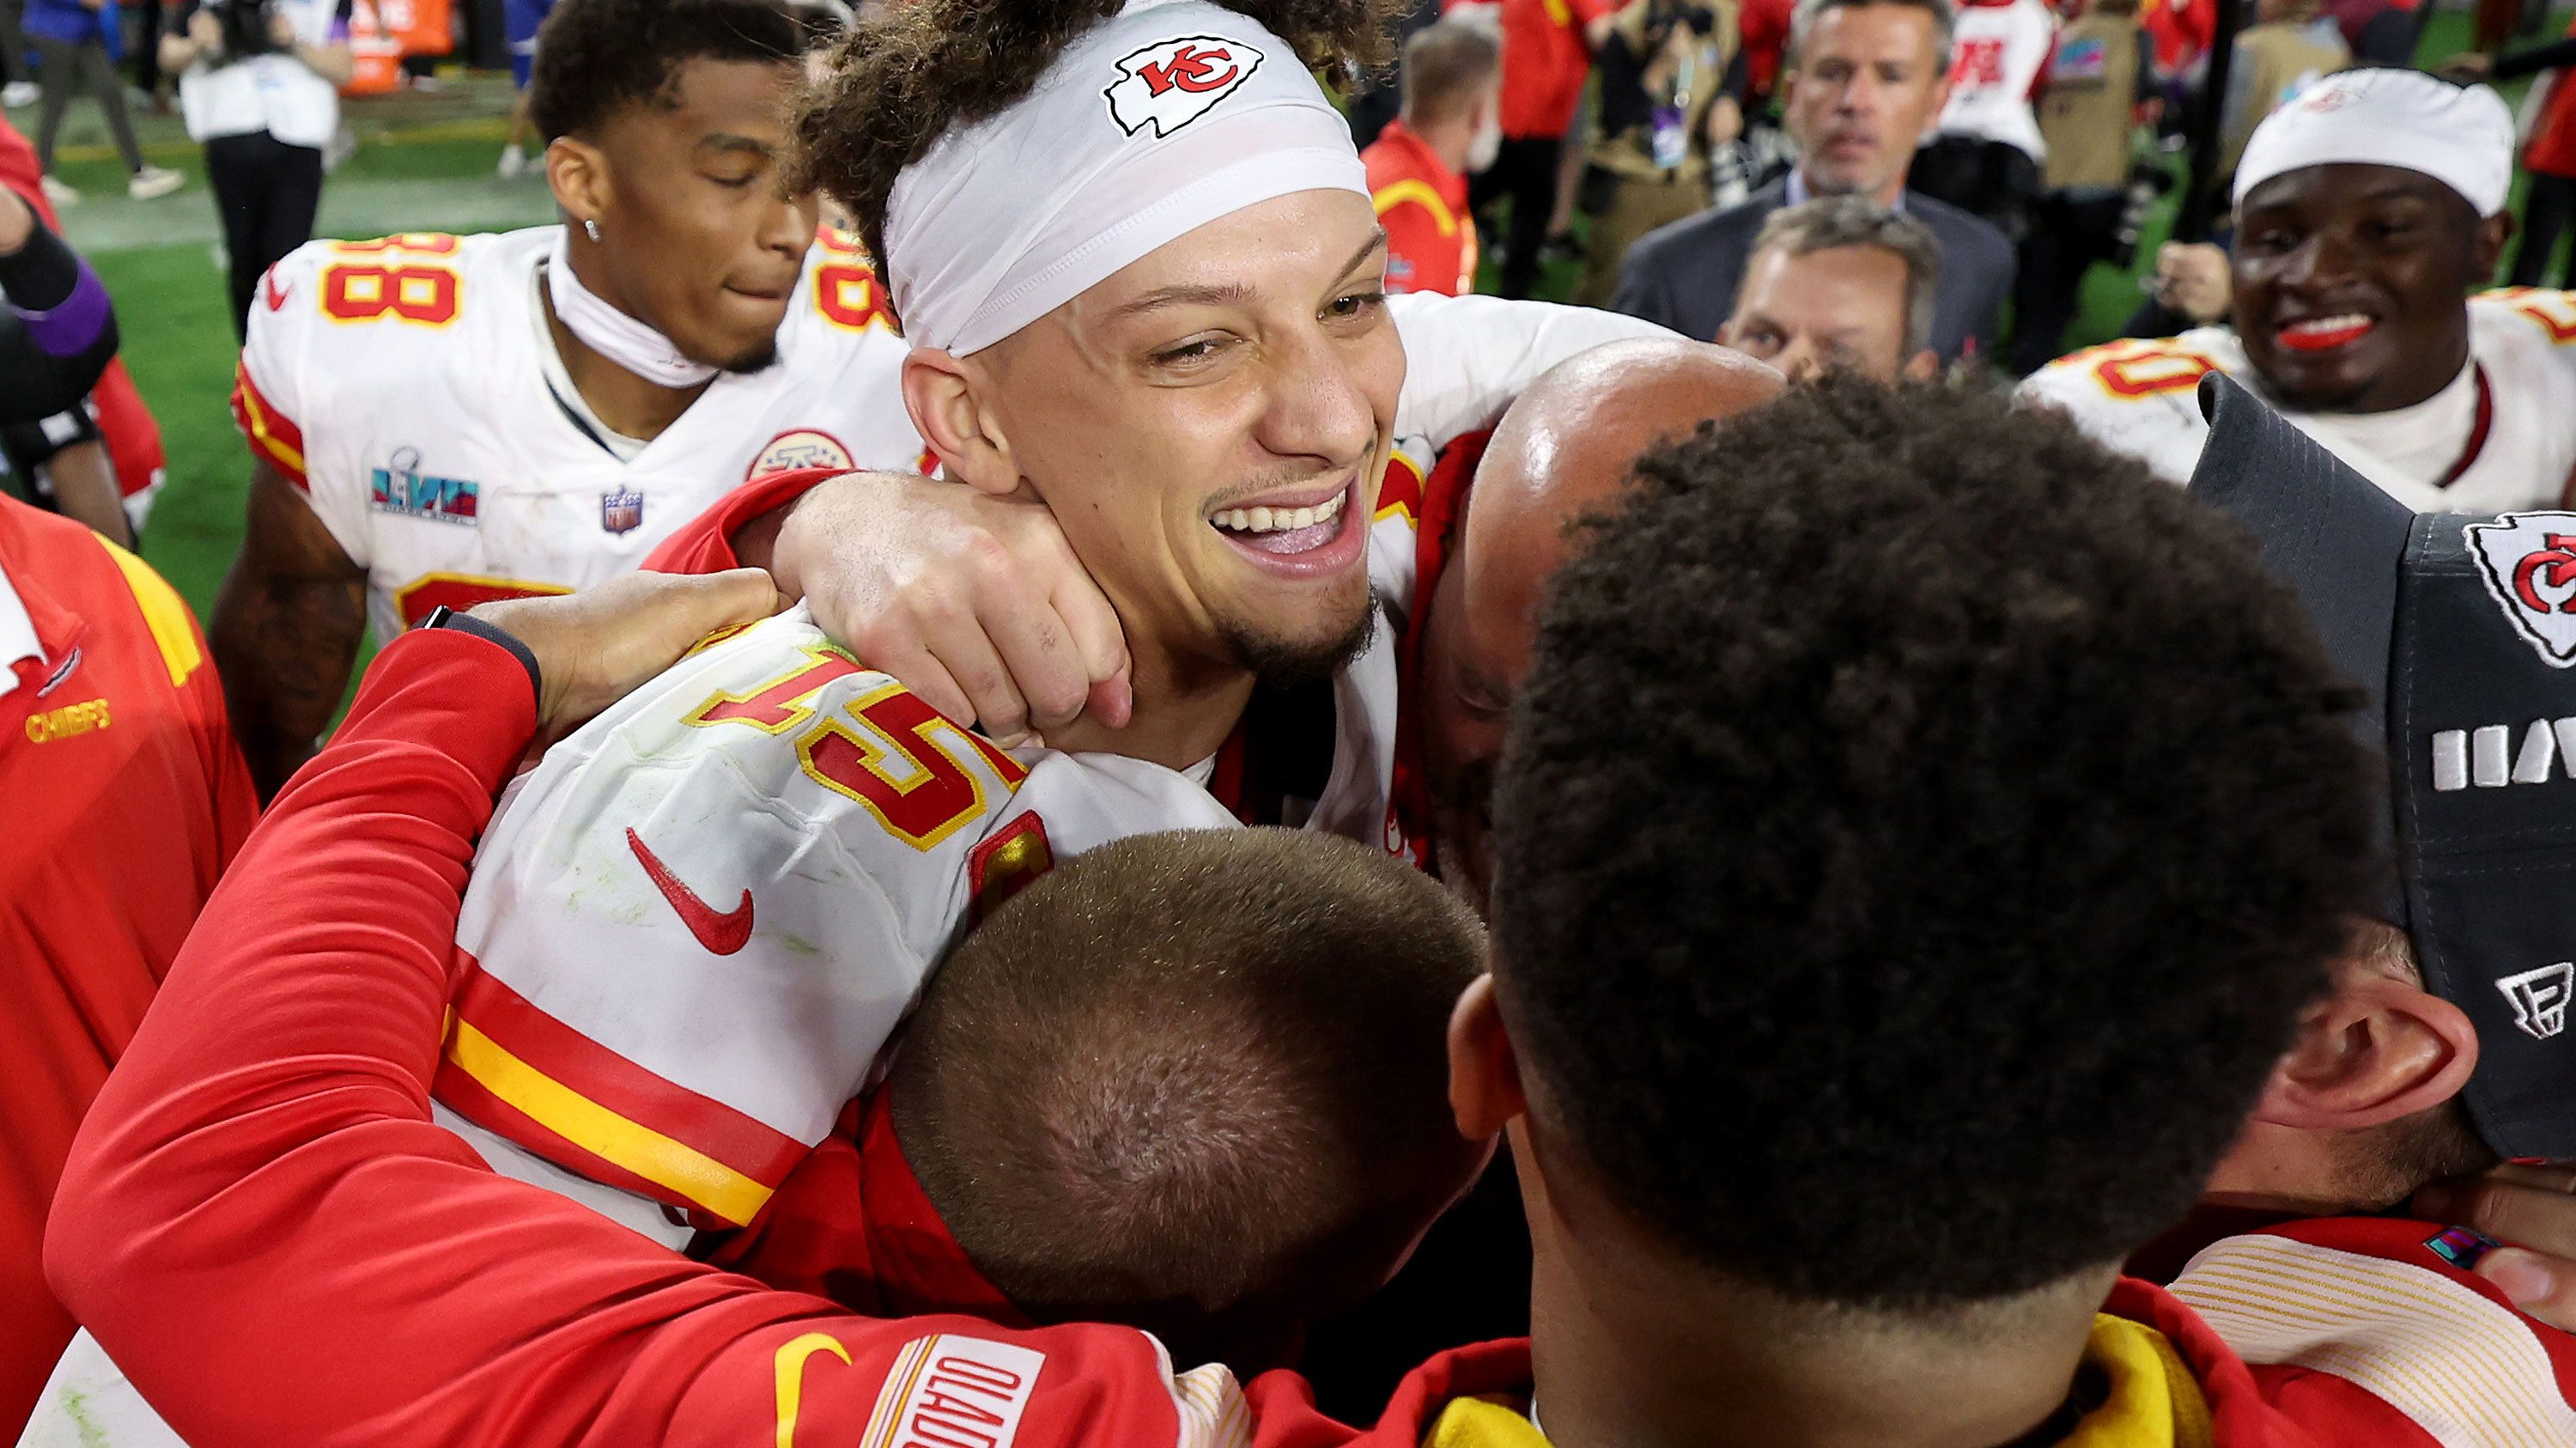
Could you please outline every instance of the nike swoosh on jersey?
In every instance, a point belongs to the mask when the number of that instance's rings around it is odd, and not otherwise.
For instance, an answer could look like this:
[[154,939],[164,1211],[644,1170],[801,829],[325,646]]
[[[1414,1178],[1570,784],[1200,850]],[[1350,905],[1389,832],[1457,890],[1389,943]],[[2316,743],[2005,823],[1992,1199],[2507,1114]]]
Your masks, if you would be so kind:
[[273,269],[263,276],[263,284],[267,305],[272,312],[282,310],[286,303],[290,289],[280,289]]
[[643,868],[698,942],[709,952],[721,956],[739,952],[749,940],[754,923],[754,902],[749,888],[743,889],[739,903],[732,911],[718,913],[668,870],[646,845],[631,826],[625,831],[631,848]]

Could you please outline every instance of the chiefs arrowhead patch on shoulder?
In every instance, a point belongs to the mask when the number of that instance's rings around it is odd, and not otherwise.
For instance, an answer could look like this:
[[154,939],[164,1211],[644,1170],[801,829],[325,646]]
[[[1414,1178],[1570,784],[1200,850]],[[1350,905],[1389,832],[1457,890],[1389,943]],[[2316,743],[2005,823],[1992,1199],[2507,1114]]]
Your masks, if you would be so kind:
[[1254,74],[1265,59],[1261,51],[1238,40],[1202,36],[1168,39],[1133,52],[1116,63],[1121,77],[1104,90],[1112,119],[1131,137],[1150,128],[1154,139],[1166,138],[1202,116]]
[[2576,512],[2506,514],[2492,522],[2466,525],[2466,540],[2479,565],[2485,586],[2517,631],[2552,667],[2576,667]]

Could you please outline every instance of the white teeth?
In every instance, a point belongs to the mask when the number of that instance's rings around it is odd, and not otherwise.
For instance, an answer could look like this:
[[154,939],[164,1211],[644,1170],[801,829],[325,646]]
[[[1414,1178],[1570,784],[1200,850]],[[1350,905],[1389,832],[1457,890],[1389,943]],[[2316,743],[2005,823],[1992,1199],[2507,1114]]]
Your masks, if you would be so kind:
[[1336,517],[1344,504],[1344,495],[1338,493],[1321,505],[1295,509],[1256,507],[1223,511],[1213,515],[1211,520],[1216,526],[1233,531],[1256,532],[1292,531],[1313,526]]
[[2337,316],[2305,320],[2292,325],[2284,330],[2304,334],[2314,334],[2341,331],[2370,325],[2370,318],[2359,314],[2349,314]]

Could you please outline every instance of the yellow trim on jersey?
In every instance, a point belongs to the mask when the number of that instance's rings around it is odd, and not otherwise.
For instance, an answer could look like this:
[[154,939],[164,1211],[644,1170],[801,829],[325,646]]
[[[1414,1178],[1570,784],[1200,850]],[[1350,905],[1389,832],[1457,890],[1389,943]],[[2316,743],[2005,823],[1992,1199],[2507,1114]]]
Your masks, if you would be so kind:
[[307,471],[304,455],[299,448],[289,445],[271,429],[263,400],[253,385],[241,388],[245,414],[250,423],[254,439],[275,458],[289,464],[292,472],[301,478]]
[[2150,1326],[2107,1314],[2096,1314],[2085,1356],[2104,1371],[2111,1385],[2107,1401],[2084,1418],[2062,1442],[2065,1448],[2209,1448],[2215,1442],[2209,1409],[2191,1369],[2164,1335]]
[[1406,178],[1372,194],[1373,213],[1381,217],[1397,206],[1409,203],[1420,204],[1430,211],[1442,237],[1454,236],[1458,228],[1457,218],[1438,191],[1427,182],[1418,178]]
[[463,1020],[454,1018],[446,1054],[448,1060],[492,1094],[556,1135],[636,1176],[670,1190],[732,1223],[750,1223],[772,1194],[771,1189],[680,1142],[627,1119],[544,1074]]
[[1545,0],[1545,9],[1549,19],[1555,24],[1561,27],[1571,28],[1574,19],[1567,0]]
[[1549,1448],[1548,1441],[1526,1417],[1508,1407],[1481,1398],[1467,1397],[1451,1400],[1441,1411],[1423,1440],[1423,1448]]
[[174,686],[183,685],[203,663],[192,616],[184,602],[157,572],[135,555],[102,536],[93,534],[117,565],[144,618]]

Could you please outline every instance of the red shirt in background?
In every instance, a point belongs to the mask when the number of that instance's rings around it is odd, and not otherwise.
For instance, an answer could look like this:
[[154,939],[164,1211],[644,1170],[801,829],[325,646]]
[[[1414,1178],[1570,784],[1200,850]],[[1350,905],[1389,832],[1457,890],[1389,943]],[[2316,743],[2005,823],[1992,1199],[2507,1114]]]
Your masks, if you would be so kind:
[[2196,63],[2206,54],[2215,35],[2217,12],[2216,0],[2146,0],[2140,12],[2140,23],[2153,45],[2155,64],[2161,74],[2173,75]]
[[1503,75],[1500,121],[1507,138],[1561,138],[1568,131],[1592,62],[1583,28],[1615,9],[1610,0],[1501,0]]
[[[2551,87],[2524,154],[2524,165],[2533,172],[2560,177],[2576,177],[2576,86],[2565,71],[2558,71],[2534,81]],[[2571,24],[2567,36],[2576,39],[2576,24]]]
[[1772,95],[1790,36],[1795,0],[1745,0],[1739,15],[1740,49],[1746,60],[1748,90],[1756,97]]
[[258,805],[229,731],[220,688],[187,605],[149,566],[79,524],[0,496],[0,735],[0,1018],[0,1438],[14,1438],[74,1326],[44,1286],[39,1257],[48,1206],[78,1123],[135,1030],[216,879],[254,823]]
[[1397,119],[1362,154],[1374,208],[1390,239],[1386,289],[1391,292],[1431,292],[1454,296],[1473,291],[1478,258],[1478,236],[1468,208],[1469,182],[1464,174],[1450,169],[1423,139]]

